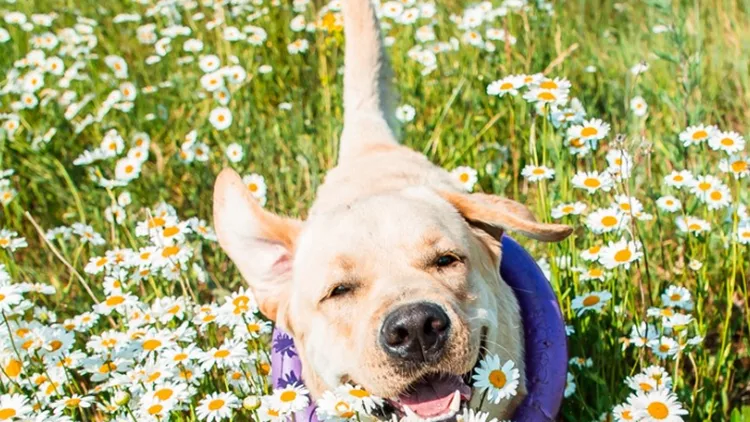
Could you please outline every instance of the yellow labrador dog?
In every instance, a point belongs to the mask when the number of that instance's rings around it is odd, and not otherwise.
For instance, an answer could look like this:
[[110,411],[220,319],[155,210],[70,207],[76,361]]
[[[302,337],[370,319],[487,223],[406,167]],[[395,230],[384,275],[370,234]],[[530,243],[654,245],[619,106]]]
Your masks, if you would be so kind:
[[314,399],[345,382],[361,385],[373,394],[386,398],[388,414],[432,421],[451,419],[465,401],[477,407],[482,394],[472,394],[471,372],[485,353],[496,354],[503,360],[513,360],[522,374],[518,397],[496,405],[483,403],[483,409],[500,418],[508,416],[525,393],[522,327],[517,302],[511,289],[499,276],[500,237],[506,229],[541,241],[560,241],[572,232],[570,226],[538,223],[524,205],[495,195],[465,193],[457,181],[422,155],[398,144],[390,123],[390,70],[371,0],[343,0],[346,43],[344,82],[344,128],[341,137],[338,165],[329,172],[305,221],[289,218],[267,212],[254,200],[236,172],[226,168],[217,178],[214,195],[214,220],[220,243],[253,290],[261,312],[293,336],[303,364],[303,378]]

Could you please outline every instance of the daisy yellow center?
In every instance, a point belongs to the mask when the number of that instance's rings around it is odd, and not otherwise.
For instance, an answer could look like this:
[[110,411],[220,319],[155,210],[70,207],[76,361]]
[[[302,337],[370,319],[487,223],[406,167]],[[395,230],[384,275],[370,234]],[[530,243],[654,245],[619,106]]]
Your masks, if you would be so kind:
[[626,203],[621,203],[620,206],[621,209],[625,211],[629,211],[631,209],[630,204]]
[[148,351],[152,351],[162,345],[162,341],[155,339],[149,339],[143,343],[143,349]]
[[661,310],[661,315],[669,317],[674,315],[674,314],[673,310],[670,308],[665,308]]
[[246,325],[248,332],[255,333],[259,332],[260,331],[260,327],[259,324],[255,323],[250,323]]
[[541,175],[545,173],[544,169],[540,168],[536,168],[531,172],[535,175]]
[[730,138],[723,138],[720,142],[723,146],[727,146],[728,147],[734,145],[734,140]]
[[269,416],[276,417],[277,417],[281,414],[280,413],[278,410],[269,408],[267,412]]
[[349,394],[353,396],[361,399],[362,398],[369,397],[370,395],[366,390],[362,389],[353,389],[349,391]]
[[248,189],[252,192],[257,192],[258,188],[258,185],[254,183],[250,183],[249,185],[248,183]]
[[677,175],[672,179],[676,182],[682,182],[684,179],[685,178],[681,175]]
[[22,367],[22,363],[20,361],[13,359],[11,359],[5,367],[4,369],[6,374],[10,377],[14,378],[18,376],[21,372]]
[[112,306],[116,306],[124,302],[124,297],[120,296],[112,296],[107,299],[105,303],[107,304],[105,305],[112,307]]
[[178,227],[176,226],[171,226],[164,229],[163,234],[166,237],[170,237],[175,235],[179,233],[180,231]]
[[168,399],[172,397],[173,393],[173,390],[169,388],[164,388],[157,390],[154,394],[154,396],[163,401]]
[[269,364],[267,363],[262,363],[258,366],[258,370],[262,375],[266,375],[270,374],[271,368]]
[[659,402],[653,402],[647,406],[647,411],[650,416],[656,419],[666,419],[669,415],[669,410],[666,404]]
[[175,305],[166,312],[173,315],[176,314],[180,311],[180,307],[179,305]]
[[148,413],[151,415],[156,415],[160,413],[163,409],[163,406],[160,404],[156,404],[151,406],[148,408]]
[[558,86],[554,81],[550,80],[546,80],[540,84],[540,88],[545,89],[554,89],[558,88]]
[[553,93],[547,91],[543,91],[538,94],[538,98],[541,100],[550,101],[554,101],[557,99]]
[[736,173],[740,173],[747,170],[748,168],[748,164],[747,162],[742,160],[738,160],[738,161],[733,162],[730,167],[731,167],[732,171]]
[[103,257],[98,260],[97,259],[96,263],[95,263],[97,267],[100,267],[104,265],[108,262],[108,259],[105,257]]
[[699,224],[695,223],[691,223],[688,227],[688,229],[693,231],[697,231],[701,229],[701,227]]
[[630,411],[628,410],[626,410],[622,412],[621,416],[623,420],[633,420],[633,417]]
[[699,130],[695,132],[694,132],[692,136],[693,141],[694,140],[698,140],[706,138],[708,135],[708,133],[704,130]]
[[187,359],[187,354],[183,353],[179,353],[174,356],[173,360],[178,362]]
[[710,194],[710,198],[715,201],[717,201],[721,200],[723,196],[721,192],[719,191],[712,191]]
[[0,301],[4,300],[6,297],[4,294],[0,294]]
[[581,132],[581,136],[587,137],[590,136],[594,136],[598,134],[598,130],[593,127],[590,126],[583,128]]
[[623,249],[615,253],[614,257],[615,261],[620,262],[624,262],[628,261],[631,257],[632,256],[632,252],[628,249]]
[[147,378],[147,381],[152,383],[157,380],[161,377],[161,372],[156,371]]
[[469,178],[469,175],[467,173],[463,173],[459,176],[459,180],[462,182],[468,182]]
[[501,84],[500,89],[503,90],[508,90],[512,88],[513,88],[513,84],[508,82],[504,82],[506,83]]
[[568,213],[572,212],[574,209],[574,207],[570,206],[565,206],[562,208],[562,212],[567,214]]
[[507,378],[504,372],[500,369],[491,371],[488,378],[490,383],[496,388],[499,389],[503,388],[507,382]]
[[10,244],[10,240],[6,238],[2,238],[1,240],[0,238],[0,246],[8,246]]
[[148,226],[151,228],[159,227],[165,224],[166,222],[163,218],[159,217],[153,217],[149,222]]
[[668,352],[670,350],[670,346],[666,344],[662,344],[659,346],[659,350],[662,352]]
[[583,302],[582,302],[584,306],[588,307],[593,306],[599,303],[600,302],[600,298],[595,295],[591,295],[584,298]]
[[674,202],[670,199],[669,199],[665,201],[665,204],[670,206],[674,204]]
[[606,227],[611,227],[616,225],[618,221],[616,217],[608,215],[603,218],[602,217],[601,223]]
[[214,353],[214,357],[219,358],[223,358],[221,359],[228,357],[230,354],[231,353],[227,350],[218,350],[218,351]]
[[223,122],[225,120],[225,116],[223,114],[219,114],[217,118],[217,119],[219,122]]
[[698,188],[702,191],[706,191],[711,188],[712,185],[710,183],[706,182],[702,182],[698,184]]
[[162,254],[163,257],[166,258],[170,257],[178,253],[180,249],[179,246],[168,246],[163,249]]
[[681,299],[681,296],[679,294],[675,293],[670,296],[670,300],[675,301],[677,301]]
[[52,340],[50,343],[50,345],[51,351],[55,351],[59,350],[62,346],[63,344],[61,341],[57,340]]
[[68,407],[75,407],[79,405],[81,401],[79,398],[70,398],[65,401],[65,405]]
[[243,376],[242,373],[238,372],[234,372],[233,374],[232,372],[231,378],[236,381],[240,380],[242,377]]
[[294,391],[284,391],[280,396],[280,400],[283,402],[291,402],[295,400],[298,394]]
[[17,414],[15,409],[11,408],[2,408],[4,409],[0,409],[0,421],[10,420],[12,418]]
[[596,246],[589,248],[588,252],[591,254],[596,254],[600,251],[601,247],[602,246]]
[[338,414],[341,418],[350,418],[354,416],[354,412],[352,411],[350,406],[346,402],[340,401],[334,406],[334,407]]
[[100,366],[99,371],[101,373],[108,373],[113,371],[117,369],[117,366],[113,363],[111,361]]
[[594,178],[588,177],[590,178],[585,179],[583,183],[584,186],[591,188],[595,188],[600,187],[601,183],[598,178]]
[[209,410],[214,411],[221,409],[225,405],[225,401],[222,399],[214,399],[209,402],[208,407]]
[[644,392],[648,392],[652,390],[652,386],[650,384],[646,383],[640,383],[639,386]]
[[599,277],[603,275],[603,271],[602,270],[597,268],[598,269],[591,269],[589,272],[589,276],[594,277]]
[[575,147],[579,148],[583,146],[583,141],[579,138],[575,138],[571,140],[570,143],[573,147]]
[[742,237],[745,238],[750,238],[750,231],[746,231],[742,233]]

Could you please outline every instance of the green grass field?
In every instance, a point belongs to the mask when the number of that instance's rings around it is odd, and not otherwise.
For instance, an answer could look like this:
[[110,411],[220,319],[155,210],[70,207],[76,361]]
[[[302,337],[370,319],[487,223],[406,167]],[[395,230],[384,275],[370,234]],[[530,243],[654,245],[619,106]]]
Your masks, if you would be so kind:
[[[268,387],[268,325],[252,305],[244,307],[240,321],[230,315],[246,294],[239,273],[220,249],[211,231],[212,185],[221,168],[234,167],[268,210],[303,218],[327,169],[334,167],[342,119],[343,34],[336,2],[180,0],[3,0],[0,9],[0,201],[0,421],[31,420],[280,420],[290,411]],[[402,140],[479,191],[500,193],[527,204],[540,219],[575,225],[575,234],[561,244],[524,243],[550,275],[571,329],[569,383],[560,418],[567,421],[681,420],[750,421],[749,291],[750,265],[750,159],[744,137],[750,134],[750,1],[562,1],[553,3],[500,0],[478,4],[406,0],[383,4],[384,24],[402,106],[413,106],[400,109]],[[231,359],[216,357],[225,348]]]

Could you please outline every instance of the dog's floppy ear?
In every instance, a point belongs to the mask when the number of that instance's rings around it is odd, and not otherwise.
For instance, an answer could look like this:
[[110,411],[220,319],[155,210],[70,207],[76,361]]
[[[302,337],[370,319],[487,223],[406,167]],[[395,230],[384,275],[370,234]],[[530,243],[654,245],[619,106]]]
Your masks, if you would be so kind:
[[214,223],[220,245],[238,267],[242,275],[253,291],[262,313],[272,320],[276,319],[280,304],[284,302],[291,281],[292,271],[292,256],[295,242],[300,230],[301,221],[279,216],[264,210],[253,197],[236,172],[230,169],[226,169],[221,172],[216,181],[214,189]]
[[533,239],[550,242],[563,240],[572,233],[573,228],[567,225],[541,223],[537,222],[530,210],[520,203],[498,196],[478,193],[472,194],[467,194],[445,191],[440,191],[439,194],[456,208],[461,215],[470,223],[488,232],[497,238],[506,230],[519,233]]

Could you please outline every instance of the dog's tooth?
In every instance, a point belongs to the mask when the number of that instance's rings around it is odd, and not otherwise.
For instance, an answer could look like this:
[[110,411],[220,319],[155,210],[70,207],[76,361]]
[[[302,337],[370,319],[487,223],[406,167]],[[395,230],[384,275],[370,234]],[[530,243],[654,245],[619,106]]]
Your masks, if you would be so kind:
[[409,407],[410,406],[404,404],[402,407],[404,412],[406,416],[409,421],[417,421],[422,419]]
[[452,413],[456,413],[458,410],[460,406],[461,395],[459,390],[456,390],[453,397],[451,402],[449,408]]

